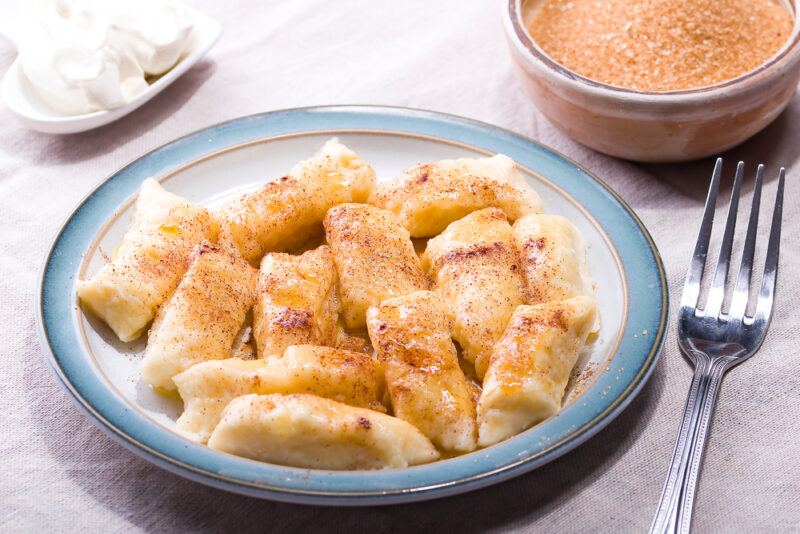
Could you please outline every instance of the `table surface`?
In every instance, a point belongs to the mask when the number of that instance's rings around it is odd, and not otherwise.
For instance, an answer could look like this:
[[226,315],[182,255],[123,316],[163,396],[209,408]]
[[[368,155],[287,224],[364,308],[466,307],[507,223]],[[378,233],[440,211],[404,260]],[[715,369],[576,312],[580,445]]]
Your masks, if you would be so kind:
[[[536,471],[488,489],[422,504],[356,509],[317,508],[274,503],[221,492],[162,471],[119,446],[86,419],[64,393],[47,366],[35,332],[36,280],[47,248],[60,224],[86,192],[121,165],[180,135],[237,116],[276,109],[323,104],[386,104],[432,109],[486,121],[533,138],[567,154],[611,184],[643,219],[661,250],[676,303],[693,245],[713,160],[673,165],[640,165],[603,156],[577,144],[555,129],[533,108],[514,76],[502,32],[499,2],[368,2],[346,1],[193,2],[220,21],[226,32],[208,57],[143,108],[113,124],[89,133],[60,137],[27,131],[0,107],[0,323],[2,330],[0,362],[0,531],[33,531],[45,526],[60,531],[149,531],[202,530],[379,532],[438,529],[447,533],[496,530],[641,532],[648,527],[661,491],[692,369],[677,350],[674,328],[650,382],[621,416],[580,448]],[[800,531],[800,375],[797,371],[800,321],[793,307],[800,299],[797,264],[800,248],[795,162],[800,154],[800,102],[796,96],[786,113],[766,130],[724,158],[769,165],[762,222],[771,211],[777,166],[789,167],[780,281],[775,319],[760,354],[725,377],[697,496],[696,532]],[[0,41],[0,73],[10,65],[16,53],[8,41]]]

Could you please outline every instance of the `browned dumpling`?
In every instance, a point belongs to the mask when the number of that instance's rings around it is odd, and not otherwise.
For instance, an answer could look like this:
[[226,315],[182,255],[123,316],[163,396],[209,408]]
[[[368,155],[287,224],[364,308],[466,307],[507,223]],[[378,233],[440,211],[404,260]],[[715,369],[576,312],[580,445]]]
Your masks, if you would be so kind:
[[494,348],[483,383],[483,389],[478,405],[479,446],[488,446],[513,436],[555,414],[559,411],[571,372],[595,322],[597,302],[591,297],[579,296],[567,300],[555,301],[534,305],[522,305],[517,308],[502,338]]
[[200,244],[195,251],[188,270],[167,302],[159,311],[151,329],[141,368],[142,378],[150,385],[168,390],[176,389],[172,379],[177,374],[202,361],[228,358],[246,315],[254,303],[257,273],[247,262],[236,253],[215,245]]
[[93,313],[103,319],[122,341],[127,342],[139,338],[153,318],[159,306],[163,304],[178,284],[185,271],[194,247],[204,241],[216,241],[219,226],[209,211],[163,189],[157,181],[148,178],[142,184],[136,204],[135,217],[131,228],[126,233],[112,260],[90,279],[76,282],[77,292],[82,303]]
[[208,443],[210,448],[261,461],[304,468],[351,470],[398,468],[430,462],[439,458],[439,454],[431,443],[417,428],[401,419],[367,409],[355,407],[317,396],[296,394],[292,395],[247,395],[234,399],[226,408]]
[[193,366],[173,378],[184,403],[184,411],[177,423],[178,429],[196,441],[205,442],[219,421],[223,410],[232,399],[245,394],[292,393],[308,393],[332,399],[351,405],[386,412],[383,404],[385,389],[383,367],[371,355],[326,347],[306,345],[289,346],[282,357],[253,360],[229,359],[203,362]]
[[232,201],[222,208],[218,215],[220,222],[220,243],[235,248],[255,266],[266,252],[290,250],[304,243],[319,230],[322,219],[329,208],[343,202],[365,202],[375,184],[375,173],[371,166],[361,160],[357,154],[333,138],[326,143],[318,153],[308,160],[299,163],[285,175],[271,181],[260,189]]
[[515,241],[520,253],[522,270],[526,284],[528,303],[535,303],[566,299],[580,295],[593,296],[593,284],[588,271],[586,256],[586,247],[578,230],[569,220],[562,216],[545,214],[536,214],[526,216],[516,221],[513,227]]
[[274,355],[281,356],[288,345],[307,344],[334,346],[337,335],[337,319],[339,307],[337,291],[336,274],[332,251],[324,245],[300,255],[280,253],[268,253],[262,260],[258,279],[256,304],[253,315],[253,328],[259,356],[263,358]]
[[501,336],[515,308],[524,302],[523,287],[518,265],[519,261],[514,245],[513,233],[504,213],[496,208],[487,208],[472,213],[448,226],[442,234],[430,240],[423,256],[424,263],[432,275],[437,292],[444,298],[452,323],[452,335],[462,348],[462,356],[474,365],[478,377],[482,379],[490,353],[495,343]]
[[489,207],[500,208],[512,222],[526,214],[541,212],[541,202],[538,195],[517,171],[514,161],[507,156],[499,154],[489,158],[466,158],[422,164],[409,168],[397,179],[378,184],[368,202],[394,212],[413,237],[427,237],[438,235],[451,223],[474,211]]
[[332,250],[339,278],[343,320],[347,328],[355,330],[364,328],[367,308],[389,298],[404,295],[419,290],[429,289],[429,283],[407,232],[391,212],[363,204],[342,204],[329,210],[324,220],[324,225],[328,242]]
[[471,392],[459,364],[457,354],[451,339],[445,307],[439,296],[429,291],[421,291],[385,300],[367,312],[367,321],[370,337],[377,354],[384,366],[394,415],[411,423],[421,430],[432,442],[443,450],[465,452],[474,450],[476,445],[475,410]]

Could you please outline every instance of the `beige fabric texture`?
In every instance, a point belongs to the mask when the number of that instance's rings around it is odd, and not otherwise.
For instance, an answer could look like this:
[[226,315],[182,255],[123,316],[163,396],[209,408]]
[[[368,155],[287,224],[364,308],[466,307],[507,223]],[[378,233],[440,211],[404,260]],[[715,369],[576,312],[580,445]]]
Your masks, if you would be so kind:
[[[626,199],[651,231],[666,264],[674,309],[694,242],[713,159],[677,165],[641,165],[610,158],[576,144],[549,124],[527,99],[513,73],[501,26],[501,2],[452,0],[391,2],[327,1],[204,1],[195,5],[220,20],[226,32],[209,56],[155,99],[130,116],[90,133],[58,137],[27,131],[0,107],[0,329],[0,532],[114,532],[237,531],[399,532],[403,531],[642,532],[648,528],[660,494],[691,376],[691,367],[676,349],[674,325],[653,376],[635,401],[604,430],[571,453],[531,473],[484,490],[419,504],[353,509],[296,506],[243,497],[200,485],[163,471],[119,446],[85,418],[68,398],[49,369],[35,331],[36,280],[51,238],[79,199],[119,166],[180,135],[238,116],[282,108],[337,103],[397,105],[431,109],[486,121],[536,139],[570,156],[608,182]],[[730,162],[746,159],[750,178],[757,161],[769,165],[762,221],[762,245],[767,216],[771,213],[777,167],[784,164],[789,170],[777,308],[770,333],[759,354],[727,375],[721,391],[697,498],[696,532],[800,532],[800,320],[797,315],[800,214],[795,164],[800,152],[800,99],[795,98],[787,112],[764,132],[723,156]],[[10,43],[0,40],[0,73],[11,64],[16,54]],[[730,174],[723,190],[730,191]]]

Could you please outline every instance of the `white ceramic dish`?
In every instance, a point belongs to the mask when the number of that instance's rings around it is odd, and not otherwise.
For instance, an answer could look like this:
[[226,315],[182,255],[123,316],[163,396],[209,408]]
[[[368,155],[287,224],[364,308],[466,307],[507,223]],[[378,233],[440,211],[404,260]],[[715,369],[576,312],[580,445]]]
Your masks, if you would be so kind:
[[196,10],[189,8],[190,15],[195,26],[189,53],[182,58],[176,66],[152,83],[147,90],[128,103],[118,108],[79,115],[64,115],[52,110],[35,95],[28,80],[22,75],[19,61],[15,60],[5,75],[0,86],[0,93],[8,109],[28,128],[49,134],[68,134],[81,132],[103,126],[130,113],[150,100],[192,67],[205,55],[218,40],[222,32],[221,25],[214,19]]
[[[665,274],[653,242],[634,214],[607,186],[566,158],[534,142],[492,126],[452,116],[400,108],[345,106],[278,111],[245,117],[201,130],[153,151],[117,171],[83,201],[56,237],[43,272],[39,306],[41,331],[54,370],[80,407],[101,427],[122,444],[160,466],[206,484],[254,496],[304,503],[347,505],[382,504],[432,498],[462,492],[492,484],[540,466],[585,441],[617,415],[641,388],[656,363],[666,327],[667,296]],[[572,382],[564,407],[558,415],[502,443],[458,457],[409,468],[378,471],[330,471],[279,466],[228,455],[189,441],[173,431],[181,402],[158,395],[141,381],[138,366],[145,340],[122,345],[105,325],[81,312],[75,293],[74,280],[93,275],[116,247],[130,223],[135,197],[142,180],[153,175],[169,190],[209,207],[256,187],[309,156],[334,135],[374,166],[381,180],[391,179],[407,166],[424,161],[505,153],[519,163],[521,172],[542,196],[547,212],[562,214],[574,221],[589,244],[590,270],[596,282],[602,324],[600,336],[579,362],[580,379]]]

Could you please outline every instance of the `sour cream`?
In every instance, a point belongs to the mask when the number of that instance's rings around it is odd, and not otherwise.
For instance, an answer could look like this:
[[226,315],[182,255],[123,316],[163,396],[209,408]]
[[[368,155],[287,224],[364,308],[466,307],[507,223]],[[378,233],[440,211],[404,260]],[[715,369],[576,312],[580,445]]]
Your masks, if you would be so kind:
[[39,0],[33,10],[35,17],[18,42],[20,66],[32,89],[45,104],[57,111],[69,115],[75,115],[116,108],[125,104],[147,89],[147,77],[163,74],[174,66],[188,50],[193,26],[186,8],[180,4],[167,0]]

